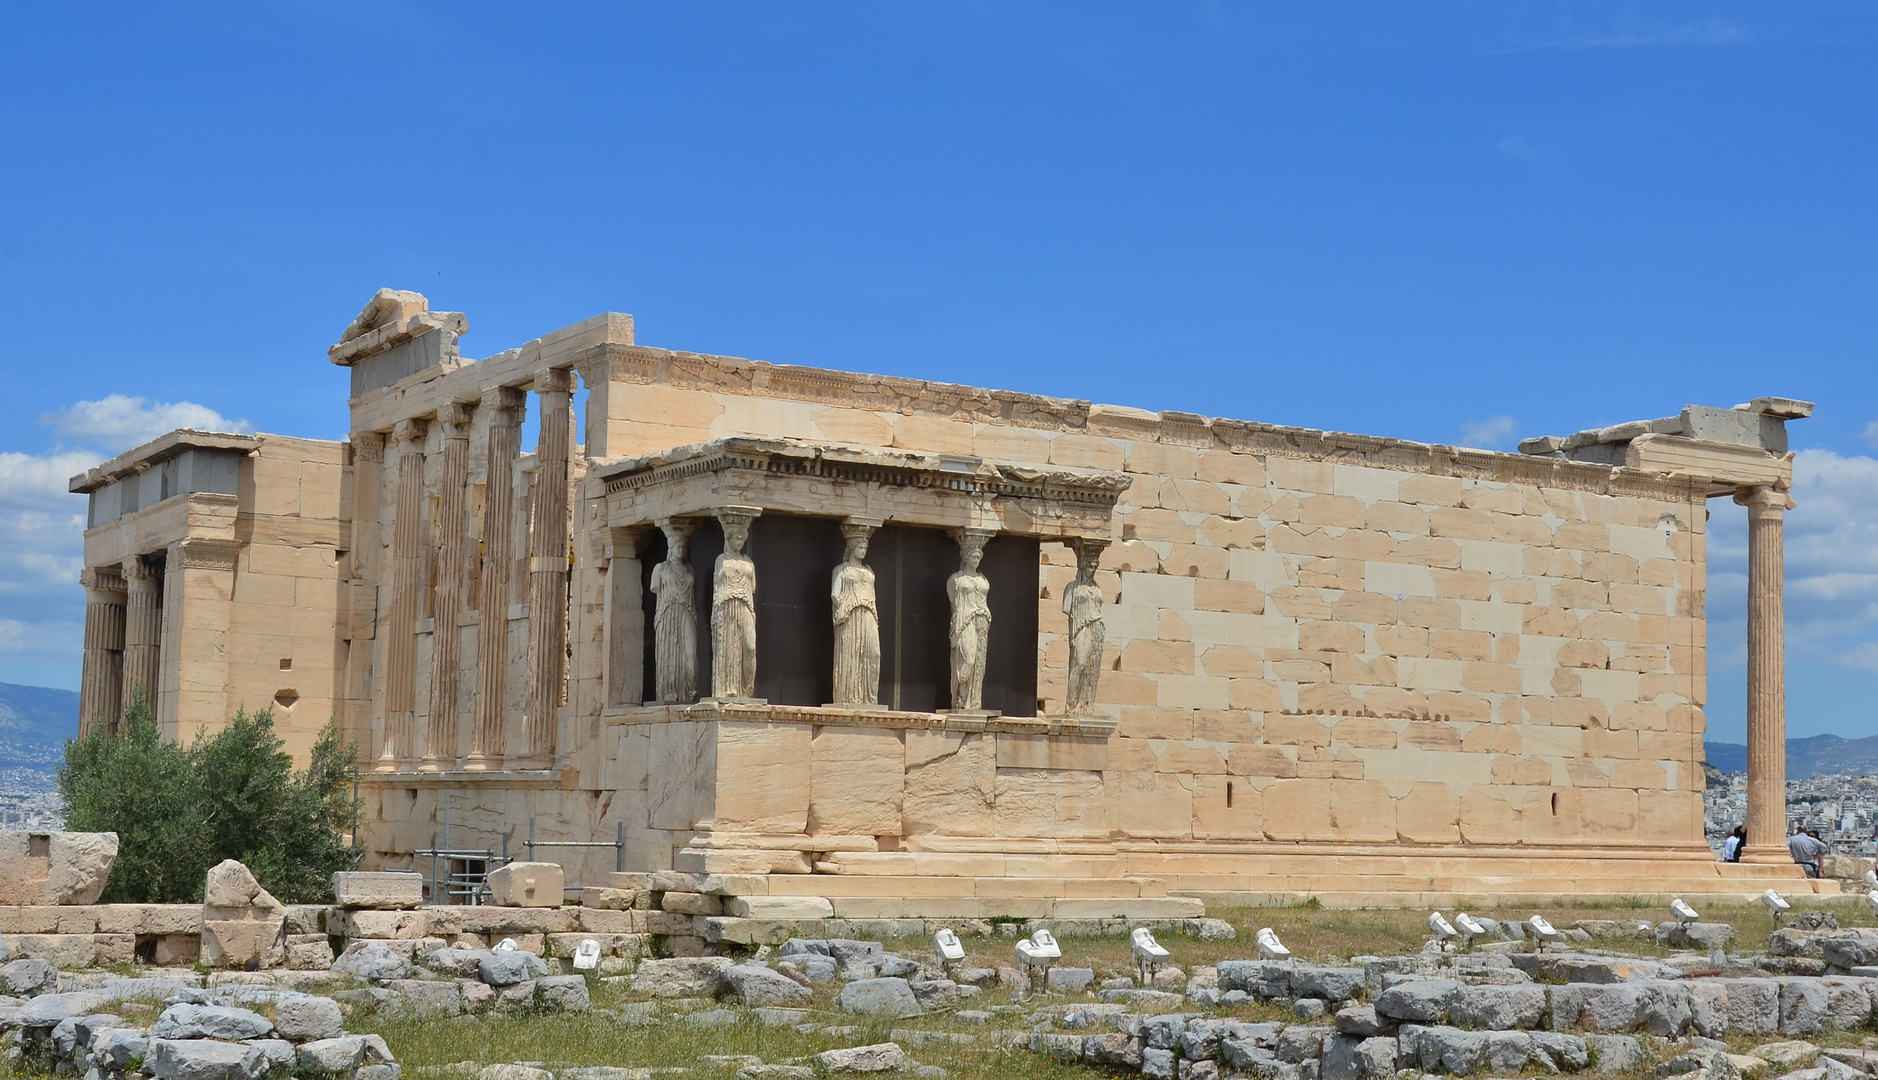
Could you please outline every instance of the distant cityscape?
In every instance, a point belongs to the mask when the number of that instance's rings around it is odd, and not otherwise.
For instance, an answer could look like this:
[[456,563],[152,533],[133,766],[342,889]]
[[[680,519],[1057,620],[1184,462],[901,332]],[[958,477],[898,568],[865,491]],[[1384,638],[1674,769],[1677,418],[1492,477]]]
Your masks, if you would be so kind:
[[66,808],[54,785],[54,778],[51,770],[16,768],[0,768],[0,829],[13,830],[54,830],[62,829]]
[[[1835,854],[1871,857],[1875,851],[1874,833],[1878,831],[1878,777],[1867,775],[1808,776],[1787,781],[1787,815],[1789,832],[1796,823],[1816,831]],[[1746,777],[1744,773],[1709,774],[1709,785],[1704,793],[1705,831],[1710,847],[1719,854],[1724,838],[1746,819]]]

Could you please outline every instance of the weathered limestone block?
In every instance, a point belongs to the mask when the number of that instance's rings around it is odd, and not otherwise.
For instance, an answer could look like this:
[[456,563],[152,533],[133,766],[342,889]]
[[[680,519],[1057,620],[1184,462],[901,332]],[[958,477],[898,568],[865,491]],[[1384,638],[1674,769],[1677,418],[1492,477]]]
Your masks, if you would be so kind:
[[488,935],[505,935],[571,932],[578,928],[577,908],[509,907],[491,905],[436,907],[425,909],[435,934],[466,933]]
[[59,969],[72,970],[90,967],[96,963],[98,954],[97,935],[87,934],[24,934],[14,937],[10,943],[19,957],[48,961]]
[[276,966],[285,958],[285,912],[283,906],[259,884],[247,867],[235,860],[226,860],[209,870],[204,894],[201,961],[213,967],[242,966],[251,959],[262,967]]
[[423,879],[419,874],[398,872],[342,872],[334,873],[332,880],[336,906],[344,908],[397,910],[418,908],[423,902]]
[[95,903],[107,881],[118,850],[118,838],[115,833],[37,832],[0,830],[0,905],[87,905]]
[[332,935],[349,938],[392,939],[420,939],[430,935],[428,913],[421,910],[338,909],[334,911],[329,921],[329,929]]
[[563,903],[565,877],[563,869],[559,864],[538,862],[512,862],[489,874],[487,879],[495,906],[538,908],[560,908]]
[[202,927],[203,909],[200,905],[184,904],[115,904],[95,906],[98,932],[150,935],[199,934]]
[[816,730],[810,745],[811,780],[807,827],[810,833],[845,835],[896,835],[901,827],[904,751],[900,731],[830,726]]

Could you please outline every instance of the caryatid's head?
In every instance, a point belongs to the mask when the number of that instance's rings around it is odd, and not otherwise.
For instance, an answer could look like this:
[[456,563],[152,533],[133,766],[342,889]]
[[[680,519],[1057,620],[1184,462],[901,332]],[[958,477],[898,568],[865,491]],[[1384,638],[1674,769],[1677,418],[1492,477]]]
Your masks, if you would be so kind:
[[959,534],[961,570],[966,573],[976,573],[981,563],[985,544],[988,538],[976,532],[968,531]]
[[730,519],[723,522],[723,528],[726,553],[733,555],[741,555],[749,534],[749,522],[741,519]]

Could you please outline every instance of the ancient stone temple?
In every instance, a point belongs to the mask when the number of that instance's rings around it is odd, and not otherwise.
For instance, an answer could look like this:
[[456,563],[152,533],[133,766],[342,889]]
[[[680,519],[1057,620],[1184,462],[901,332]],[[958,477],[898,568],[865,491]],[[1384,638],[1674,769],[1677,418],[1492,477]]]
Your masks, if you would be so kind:
[[[271,702],[298,748],[330,717],[362,746],[369,868],[414,866],[448,820],[454,846],[520,847],[525,837],[612,846],[545,848],[574,884],[601,885],[613,867],[712,874],[719,895],[853,917],[1192,915],[1202,900],[1758,892],[1767,878],[1805,889],[1792,863],[1717,865],[1702,839],[1705,534],[1712,499],[1743,501],[1753,516],[1750,741],[1780,746],[1780,521],[1792,475],[1784,425],[1811,406],[1777,398],[1529,443],[1515,455],[640,347],[629,315],[605,314],[477,361],[459,355],[467,319],[385,289],[328,352],[350,375],[351,436],[343,442],[176,431],[73,480],[91,499],[84,710],[88,724],[115,724],[133,686],[144,686],[178,736]],[[1760,761],[1751,839],[1776,841],[1782,793]]]

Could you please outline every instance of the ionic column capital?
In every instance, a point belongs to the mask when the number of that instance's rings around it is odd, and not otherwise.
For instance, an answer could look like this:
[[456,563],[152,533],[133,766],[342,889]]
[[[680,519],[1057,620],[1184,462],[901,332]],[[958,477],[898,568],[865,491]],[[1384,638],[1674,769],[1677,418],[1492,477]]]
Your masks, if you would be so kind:
[[572,393],[574,389],[574,371],[570,368],[552,368],[543,371],[537,376],[534,389],[537,394],[561,393]]
[[394,430],[392,438],[394,443],[401,447],[422,441],[425,436],[429,424],[424,418],[410,418],[398,422]]
[[122,561],[121,570],[123,576],[132,589],[155,581],[155,569],[141,556],[132,556]]
[[470,434],[469,430],[473,417],[473,410],[471,406],[460,403],[449,403],[439,408],[437,416],[439,422],[443,425],[445,438],[458,439],[467,439]]
[[355,461],[375,463],[382,462],[386,437],[380,432],[367,431],[363,432],[353,432],[350,436]]
[[1751,517],[1782,517],[1785,510],[1792,509],[1797,505],[1788,491],[1771,486],[1763,485],[1738,488],[1733,497],[1734,502],[1749,509]]
[[481,402],[482,408],[499,412],[507,412],[522,408],[525,404],[526,395],[522,389],[510,386],[495,386],[487,389],[482,393]]
[[79,574],[80,585],[86,590],[89,603],[123,603],[126,590],[126,583],[118,566],[86,568]]

